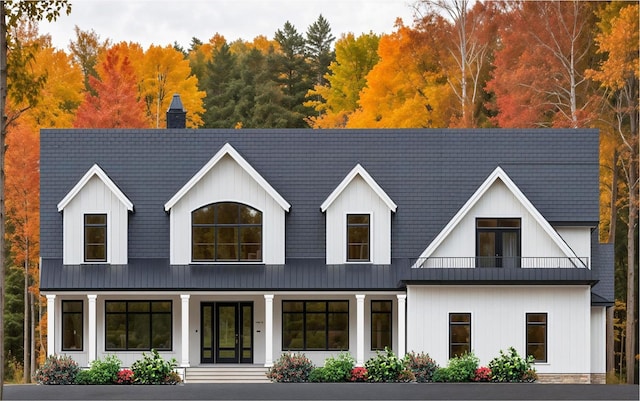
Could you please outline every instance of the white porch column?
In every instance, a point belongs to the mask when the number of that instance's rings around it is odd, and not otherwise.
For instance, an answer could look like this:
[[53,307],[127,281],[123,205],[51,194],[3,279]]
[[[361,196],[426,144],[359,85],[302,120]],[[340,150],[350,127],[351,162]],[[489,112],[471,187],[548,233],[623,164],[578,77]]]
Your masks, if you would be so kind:
[[47,356],[55,354],[55,333],[56,329],[55,324],[55,304],[56,294],[46,295],[47,303]]
[[273,364],[273,304],[274,294],[264,294],[265,304],[265,323],[264,327],[265,333],[265,367],[271,367]]
[[398,306],[398,348],[396,353],[399,358],[403,358],[406,352],[406,294],[397,294]]
[[181,302],[181,320],[182,324],[181,337],[181,367],[190,367],[189,356],[190,351],[189,346],[189,337],[190,333],[189,320],[189,306],[190,294],[180,294]]
[[360,367],[364,365],[364,351],[365,347],[364,342],[365,337],[364,308],[365,294],[356,294],[357,307],[356,320],[357,325],[356,328],[356,366]]
[[96,304],[97,294],[87,294],[88,302],[88,339],[87,343],[88,349],[88,362],[89,364],[96,359],[97,346],[97,325],[96,308]]

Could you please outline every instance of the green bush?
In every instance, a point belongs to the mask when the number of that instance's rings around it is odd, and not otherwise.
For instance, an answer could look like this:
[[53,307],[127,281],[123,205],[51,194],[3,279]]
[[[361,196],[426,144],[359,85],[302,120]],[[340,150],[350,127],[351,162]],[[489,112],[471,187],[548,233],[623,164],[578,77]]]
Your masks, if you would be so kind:
[[467,353],[450,359],[446,368],[437,369],[433,375],[432,380],[438,382],[467,382],[472,381],[475,377],[475,373],[479,364],[479,358],[472,353]]
[[368,380],[374,382],[396,382],[400,379],[400,375],[404,368],[403,361],[396,356],[390,349],[386,348],[384,352],[376,351],[376,355],[368,360],[365,364],[368,374]]
[[87,369],[85,370],[80,370],[77,374],[74,381],[74,384],[81,385],[87,385],[92,384],[90,371]]
[[351,371],[355,365],[355,361],[350,353],[341,353],[336,357],[330,357],[325,360],[325,364],[323,370],[322,370],[324,382],[344,382],[349,381],[350,377]]
[[81,371],[76,378],[76,384],[81,384],[104,385],[116,383],[120,369],[121,361],[114,355],[107,355],[104,359],[105,360],[97,359],[91,362],[90,369]]
[[271,381],[276,382],[294,383],[305,382],[309,381],[309,376],[314,369],[314,365],[304,354],[294,353],[283,353],[281,356],[267,372],[267,376]]
[[404,363],[407,369],[411,371],[415,377],[415,380],[422,383],[427,382],[431,382],[435,372],[439,367],[435,361],[427,354],[423,353],[416,354],[414,351],[405,355],[404,359]]
[[446,367],[442,367],[444,368],[440,368],[435,371],[432,377],[432,381],[435,382],[450,382],[450,376],[449,369]]
[[324,382],[324,368],[320,367],[313,369],[310,373],[308,379],[309,382],[317,383],[322,382]]
[[509,347],[507,354],[500,350],[500,355],[492,360],[489,364],[493,377],[492,380],[498,382],[521,382],[526,381],[531,382],[536,380],[537,376],[534,369],[531,366],[534,360],[532,356],[526,358],[522,358],[513,347]]
[[136,361],[132,364],[131,369],[133,371],[134,383],[139,384],[163,384],[167,383],[167,379],[176,367],[178,362],[173,358],[168,361],[163,359],[155,349],[152,349],[150,354],[142,353],[142,359]]
[[42,366],[36,372],[35,379],[38,384],[49,384],[56,385],[73,384],[80,369],[79,369],[78,365],[71,357],[62,355],[59,356],[53,355],[47,358]]

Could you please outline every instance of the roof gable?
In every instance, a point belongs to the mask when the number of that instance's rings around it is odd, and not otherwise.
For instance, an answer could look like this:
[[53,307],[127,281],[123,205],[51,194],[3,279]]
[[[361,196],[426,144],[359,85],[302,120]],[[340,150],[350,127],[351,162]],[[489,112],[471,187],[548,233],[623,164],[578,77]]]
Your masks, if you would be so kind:
[[357,164],[347,175],[342,181],[326,199],[320,207],[322,212],[325,212],[330,206],[347,187],[357,176],[360,176],[388,207],[391,211],[396,212],[397,206],[393,201],[386,193],[360,164]]
[[557,232],[535,207],[499,165],[480,186],[421,254],[413,267],[419,267],[420,263],[430,257],[446,239],[478,202],[489,190],[496,181],[500,180],[517,200],[533,218],[563,253],[566,257],[577,258],[576,254],[566,243]]
[[62,211],[82,190],[94,176],[101,180],[104,184],[119,200],[127,209],[129,211],[133,211],[133,204],[127,197],[100,167],[95,163],[76,184],[57,205],[58,211]]
[[173,206],[177,203],[215,166],[226,156],[230,157],[266,191],[284,210],[288,212],[291,206],[251,165],[228,143],[226,143],[181,189],[168,201],[164,205],[165,211],[170,211]]

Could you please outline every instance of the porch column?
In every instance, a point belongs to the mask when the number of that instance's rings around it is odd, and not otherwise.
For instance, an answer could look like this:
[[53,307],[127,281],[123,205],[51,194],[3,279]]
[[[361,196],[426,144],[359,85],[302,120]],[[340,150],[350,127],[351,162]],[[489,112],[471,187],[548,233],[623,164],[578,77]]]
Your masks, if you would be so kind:
[[403,358],[406,352],[406,294],[397,294],[398,308],[398,344],[397,355],[399,358]]
[[190,351],[189,346],[189,337],[190,333],[189,320],[189,306],[190,294],[180,294],[181,302],[181,318],[182,322],[181,339],[182,339],[181,344],[181,367],[190,367],[189,356]]
[[265,304],[265,323],[264,327],[265,335],[265,367],[271,367],[273,364],[273,302],[274,294],[264,294]]
[[356,366],[360,367],[364,365],[364,350],[365,348],[364,343],[365,335],[364,312],[364,308],[365,294],[356,294],[357,307],[356,320]]
[[56,329],[55,324],[55,301],[56,297],[55,293],[50,295],[46,295],[47,303],[47,356],[54,355],[55,353],[55,333]]
[[97,331],[96,303],[97,296],[96,294],[87,294],[88,302],[88,339],[87,343],[88,349],[88,362],[89,364],[96,359]]

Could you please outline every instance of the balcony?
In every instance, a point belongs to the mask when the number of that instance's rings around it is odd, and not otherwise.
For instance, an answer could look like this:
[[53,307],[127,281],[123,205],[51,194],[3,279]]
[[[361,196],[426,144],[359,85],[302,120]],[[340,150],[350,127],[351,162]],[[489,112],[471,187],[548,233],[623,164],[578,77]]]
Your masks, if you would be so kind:
[[460,269],[490,268],[519,269],[569,269],[574,268],[585,269],[589,269],[589,257],[502,257],[496,256],[494,257],[437,257],[419,258],[413,265],[414,268],[437,268],[447,269],[451,268]]

